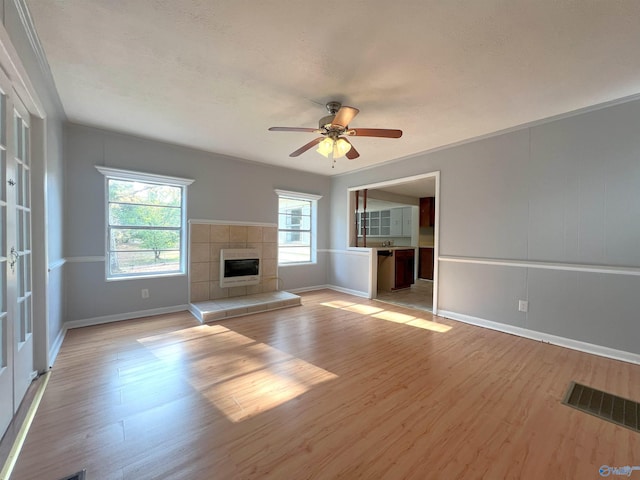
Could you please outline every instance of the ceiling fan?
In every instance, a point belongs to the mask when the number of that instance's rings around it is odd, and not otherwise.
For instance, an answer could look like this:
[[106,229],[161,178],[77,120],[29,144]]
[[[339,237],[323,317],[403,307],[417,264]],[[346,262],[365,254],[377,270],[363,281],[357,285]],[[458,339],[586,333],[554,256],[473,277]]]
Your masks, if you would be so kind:
[[360,111],[356,108],[342,105],[338,102],[333,101],[326,104],[329,115],[320,119],[318,128],[290,127],[271,127],[268,131],[304,132],[321,134],[322,136],[314,139],[288,155],[295,158],[318,144],[317,152],[328,158],[332,157],[335,164],[335,159],[344,156],[352,160],[361,156],[346,137],[351,136],[393,138],[401,138],[402,130],[388,129],[356,128],[349,128],[348,124]]

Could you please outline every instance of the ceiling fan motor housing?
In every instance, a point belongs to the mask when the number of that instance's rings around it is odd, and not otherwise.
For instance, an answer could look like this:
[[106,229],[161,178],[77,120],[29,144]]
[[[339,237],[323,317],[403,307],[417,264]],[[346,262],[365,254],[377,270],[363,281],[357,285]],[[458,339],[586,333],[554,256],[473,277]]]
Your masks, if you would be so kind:
[[330,115],[323,117],[319,120],[319,128],[326,131],[326,133],[335,132],[340,134],[346,129],[338,125],[334,126],[333,122],[337,113],[343,105],[339,102],[331,101],[326,104],[326,108]]
[[329,113],[333,116],[335,116],[337,112],[338,112],[342,105],[340,102],[332,101],[331,101],[326,104],[326,108]]
[[319,128],[321,129],[330,130],[330,128],[335,117],[335,115],[327,115],[329,116],[322,117],[319,121]]
[[345,128],[339,125],[333,125],[333,122],[337,113],[343,105],[340,102],[333,101],[326,103],[326,108],[330,115],[323,117],[319,120],[319,129],[324,130],[323,134],[329,134],[333,133],[339,135],[344,132]]

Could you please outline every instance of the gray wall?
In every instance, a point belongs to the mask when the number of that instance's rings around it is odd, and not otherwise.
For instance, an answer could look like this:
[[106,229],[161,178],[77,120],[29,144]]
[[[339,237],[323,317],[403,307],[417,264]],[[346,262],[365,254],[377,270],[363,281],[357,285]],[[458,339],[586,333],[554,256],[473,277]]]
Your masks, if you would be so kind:
[[[492,321],[633,353],[640,353],[640,323],[637,319],[640,259],[640,100],[605,108],[411,158],[335,179],[332,186],[332,249],[346,249],[346,196],[348,187],[435,171],[441,171],[440,208],[440,255],[457,259],[522,261],[525,266],[440,261],[439,309],[479,319]],[[630,267],[631,271],[621,274],[601,272],[603,266]],[[517,312],[518,299],[529,299],[529,313]],[[574,271],[557,264],[581,264],[583,271]],[[555,269],[534,268],[526,262],[549,264]]]
[[[43,143],[39,145],[33,145],[32,186],[33,263],[35,364],[37,370],[44,370],[48,365],[48,352],[61,331],[64,318],[64,282],[62,266],[63,257],[64,185],[63,124],[66,118],[46,63],[39,62],[13,0],[4,0],[4,25],[19,56],[31,83],[35,89],[45,111],[46,117],[43,123],[33,117],[31,122],[34,141]],[[52,271],[48,272],[50,265],[55,265]]]
[[[84,126],[68,125],[66,132],[67,175],[66,184],[66,238],[65,249],[67,260],[67,319],[74,321],[188,304],[188,282],[185,276],[105,282],[105,262],[85,257],[103,257],[105,253],[104,196],[104,177],[95,169],[96,165],[191,178],[196,180],[188,189],[187,217],[191,219],[243,222],[271,223],[276,224],[278,203],[274,188],[323,195],[318,204],[318,249],[326,249],[328,244],[330,179],[326,177],[274,167]],[[326,283],[326,269],[324,255],[319,255],[317,265],[285,267],[278,271],[285,289],[294,289]],[[140,293],[141,288],[149,288],[150,298],[142,299]]]
[[[346,188],[440,170],[440,255],[489,260],[498,259],[592,265],[595,271],[545,270],[524,266],[506,266],[440,261],[439,309],[640,354],[640,323],[635,318],[640,277],[599,272],[597,267],[605,265],[640,269],[640,140],[640,102],[628,103],[435,152],[332,179],[244,161],[85,127],[69,125],[63,140],[64,114],[50,77],[35,56],[12,1],[4,1],[3,22],[44,105],[48,117],[43,125],[45,162],[34,167],[34,260],[38,263],[34,286],[36,301],[36,323],[46,320],[48,348],[59,334],[63,320],[81,320],[187,303],[187,277],[105,282],[104,263],[87,257],[104,256],[104,182],[94,165],[100,165],[196,178],[189,192],[188,217],[200,219],[276,223],[276,188],[322,194],[319,206],[319,264],[312,266],[283,268],[279,273],[287,290],[328,283],[356,291],[366,292],[370,261],[365,257],[346,253]],[[517,312],[517,300],[529,299],[529,313]],[[151,297],[140,299],[139,288],[149,288]],[[51,273],[37,273],[51,265]],[[58,267],[66,257],[70,261],[63,267]]]

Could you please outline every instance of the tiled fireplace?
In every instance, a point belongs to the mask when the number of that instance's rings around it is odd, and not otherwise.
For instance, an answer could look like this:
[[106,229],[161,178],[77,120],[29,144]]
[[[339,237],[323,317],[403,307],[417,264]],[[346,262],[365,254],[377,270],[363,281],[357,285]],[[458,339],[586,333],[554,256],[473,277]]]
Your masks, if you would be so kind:
[[[193,221],[190,224],[189,266],[190,290],[190,302],[203,302],[263,293],[274,292],[278,290],[277,270],[277,225],[248,225],[213,223],[200,223]],[[225,288],[220,286],[220,250],[225,249],[241,249],[248,248],[258,250],[261,257],[261,267],[259,283],[255,285],[241,286]]]

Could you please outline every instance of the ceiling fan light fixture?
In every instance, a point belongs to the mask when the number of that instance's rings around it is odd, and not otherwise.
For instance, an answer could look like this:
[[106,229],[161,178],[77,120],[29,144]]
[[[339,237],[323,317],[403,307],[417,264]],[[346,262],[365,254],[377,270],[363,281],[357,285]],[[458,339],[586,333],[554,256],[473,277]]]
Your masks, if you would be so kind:
[[338,138],[334,146],[334,158],[339,158],[344,156],[350,151],[352,147],[349,142],[342,138]]
[[350,143],[343,138],[339,138],[335,140],[331,137],[327,137],[319,143],[316,151],[322,155],[327,158],[331,158],[335,159],[340,158],[344,156],[350,151],[352,147]]
[[329,155],[333,153],[334,149],[334,142],[332,138],[327,137],[318,144],[318,147],[316,151],[322,155],[327,158],[329,158]]

